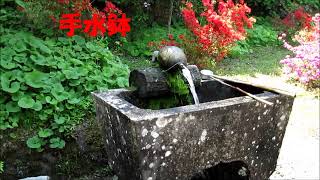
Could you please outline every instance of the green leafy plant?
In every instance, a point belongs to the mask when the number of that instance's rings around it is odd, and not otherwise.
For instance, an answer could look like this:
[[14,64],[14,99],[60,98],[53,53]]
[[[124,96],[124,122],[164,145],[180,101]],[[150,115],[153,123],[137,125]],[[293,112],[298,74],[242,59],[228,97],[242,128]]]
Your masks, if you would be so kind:
[[46,138],[52,135],[53,135],[53,131],[52,130],[47,128],[48,129],[42,129],[38,132],[38,136],[42,138]]
[[128,76],[129,70],[127,66],[121,63],[120,59],[112,54],[108,48],[105,39],[93,40],[88,41],[80,36],[74,36],[73,38],[41,39],[36,37],[29,33],[7,29],[0,26],[0,30],[2,35],[0,42],[1,51],[0,68],[0,129],[3,130],[15,128],[22,125],[32,127],[35,131],[36,135],[28,139],[27,143],[27,147],[41,151],[48,143],[50,148],[63,148],[65,143],[62,138],[67,137],[74,127],[86,117],[93,114],[93,109],[90,94],[93,91],[119,87],[124,87],[128,86]]
[[0,174],[4,172],[4,162],[2,161],[0,161]]
[[155,98],[151,98],[147,100],[147,108],[156,110],[160,109],[176,107],[178,106],[191,104],[192,102],[192,98],[190,94],[189,88],[185,81],[183,77],[179,72],[174,72],[176,73],[168,73],[167,76],[167,82],[169,87],[172,94],[172,96],[167,97]]
[[252,46],[259,46],[276,45],[280,45],[281,43],[278,39],[278,33],[272,26],[262,25],[257,25],[259,24],[255,25],[253,29],[248,29],[247,33],[248,31],[247,43]]
[[57,148],[62,149],[65,145],[65,141],[64,140],[59,138],[59,137],[55,138],[51,138],[50,141],[50,146],[49,144],[50,148]]
[[180,96],[188,96],[190,92],[189,93],[189,88],[185,81],[184,82],[184,77],[178,72],[177,72],[173,74],[168,74],[167,78],[168,80],[168,84],[172,93],[173,93]]
[[257,22],[252,29],[248,29],[247,32],[247,37],[246,39],[242,41],[238,41],[236,46],[235,46],[231,49],[230,56],[234,57],[238,57],[245,54],[249,53],[253,53],[253,49],[254,47],[265,46],[277,46],[281,45],[281,41],[278,40],[278,32],[266,19],[258,17]]
[[35,150],[41,151],[43,150],[42,147],[45,143],[39,136],[34,136],[30,138],[29,138],[26,143],[27,143],[27,146],[32,149],[37,149]]

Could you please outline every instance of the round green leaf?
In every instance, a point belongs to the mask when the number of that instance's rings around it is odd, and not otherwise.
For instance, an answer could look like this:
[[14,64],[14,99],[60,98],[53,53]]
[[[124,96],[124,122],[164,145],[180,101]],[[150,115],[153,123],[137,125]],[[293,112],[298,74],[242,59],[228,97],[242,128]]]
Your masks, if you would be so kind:
[[20,110],[20,108],[16,102],[12,101],[11,101],[7,103],[6,106],[6,110],[9,112],[19,112]]
[[23,73],[22,71],[15,69],[16,70],[11,70],[4,73],[1,73],[0,79],[1,83],[2,90],[3,90],[10,93],[14,93],[18,91],[21,87],[21,86],[20,82],[16,82],[15,80],[20,80]]
[[58,102],[56,99],[49,96],[46,96],[45,99],[47,103],[54,105],[56,105]]
[[13,49],[17,52],[22,52],[26,50],[27,49],[25,43],[22,41],[17,41],[15,45],[14,47],[13,45]]
[[15,64],[12,60],[12,57],[10,56],[4,55],[0,55],[2,56],[0,60],[0,64],[3,68],[8,69],[12,69],[16,67],[16,62]]
[[45,73],[43,73],[39,71],[33,70],[35,71],[33,71],[29,73],[25,73],[25,78],[26,84],[34,88],[40,88],[45,86],[45,81],[48,79],[48,75]]
[[42,103],[40,101],[36,101],[33,106],[32,109],[34,109],[36,111],[40,111],[42,108]]
[[80,76],[79,72],[78,72],[73,68],[69,68],[71,69],[62,70],[62,71],[65,75],[67,79],[78,79]]
[[44,138],[48,137],[52,135],[53,135],[53,131],[50,129],[43,129],[38,132],[39,137]]
[[60,84],[62,83],[58,83],[53,85],[53,89],[51,90],[51,94],[60,102],[65,100],[68,99],[69,95],[68,92],[64,91],[64,87]]
[[85,43],[86,43],[84,38],[80,36],[76,35],[72,37],[72,38],[77,44],[83,46],[81,45],[85,45]]
[[45,42],[35,37],[30,37],[29,41],[28,42],[30,45],[36,48],[38,48],[43,52],[48,53],[46,54],[51,54],[51,50],[43,43]]
[[18,91],[20,87],[20,83],[18,82],[14,82],[12,83],[11,84],[11,85],[3,83],[2,86],[3,90],[8,92],[10,93],[14,93]]
[[38,136],[34,136],[34,137],[28,139],[27,141],[27,145],[29,148],[36,149],[40,148],[42,144],[41,145],[41,140]]
[[27,54],[25,53],[18,53],[20,54],[16,54],[13,58],[14,61],[21,63],[26,63],[27,59],[26,55],[27,57]]
[[10,115],[9,120],[12,126],[12,127],[16,128],[14,127],[18,127],[19,117],[16,113],[15,115],[11,116],[13,115]]
[[52,51],[44,44],[42,44],[39,48],[40,50],[48,54],[51,54]]
[[81,79],[78,79],[74,80],[69,80],[69,85],[72,86],[77,86],[81,84],[83,80]]
[[58,124],[63,124],[65,122],[65,118],[63,117],[58,117],[60,118],[55,118],[55,120],[54,121]]
[[70,104],[77,104],[82,100],[81,93],[82,92],[77,92],[74,90],[72,90],[68,92],[69,96],[67,102]]
[[18,55],[17,54],[11,47],[4,47],[6,48],[1,48],[1,56],[5,55],[8,56],[13,57],[14,55]]
[[43,42],[39,39],[33,36],[30,36],[29,39],[28,43],[33,47],[38,48],[43,45]]
[[49,147],[52,148],[57,148],[62,149],[65,145],[65,141],[63,140],[58,137],[56,138],[52,138],[50,139],[50,143]]
[[15,71],[9,71],[1,75],[1,84],[2,90],[7,91],[5,92],[13,93],[17,92],[20,88],[20,82],[11,82],[16,79],[15,75],[14,77]]
[[24,75],[23,71],[17,70],[15,72],[15,76],[18,81],[22,83],[23,82],[25,82]]
[[72,64],[77,65],[83,65],[83,62],[79,60],[74,58],[70,58],[70,60],[69,60]]
[[11,98],[13,101],[17,101],[23,97],[24,95],[23,91],[19,91],[17,92],[13,94],[12,94]]
[[47,58],[39,54],[37,55],[31,55],[30,58],[34,63],[42,66],[47,65],[48,65],[48,63]]
[[23,108],[32,108],[34,106],[35,102],[32,98],[31,96],[26,95],[24,96],[18,101],[18,105]]
[[81,98],[71,98],[73,99],[69,99],[68,102],[68,103],[73,104],[78,104],[81,100]]
[[62,133],[66,130],[65,129],[62,125],[61,128],[60,126],[58,130],[61,134]]

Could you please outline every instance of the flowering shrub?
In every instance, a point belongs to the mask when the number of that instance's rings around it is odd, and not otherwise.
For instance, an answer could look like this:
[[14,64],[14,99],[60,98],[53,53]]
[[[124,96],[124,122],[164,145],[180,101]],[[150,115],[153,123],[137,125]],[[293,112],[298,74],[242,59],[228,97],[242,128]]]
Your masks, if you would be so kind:
[[185,23],[187,27],[194,35],[197,42],[197,50],[204,54],[215,58],[216,62],[220,60],[227,55],[230,49],[235,43],[236,41],[245,39],[246,35],[246,31],[244,27],[252,28],[253,23],[255,22],[255,18],[248,18],[247,15],[252,10],[248,7],[247,7],[243,0],[241,0],[239,4],[234,4],[232,0],[225,1],[219,0],[217,8],[215,8],[215,3],[210,0],[201,0],[204,7],[204,11],[200,15],[206,19],[207,24],[203,25],[199,22],[193,9],[193,4],[189,2],[184,3],[187,6],[182,9],[182,15]]
[[284,19],[280,20],[279,19],[279,24],[278,24],[280,28],[286,35],[287,39],[295,41],[297,32],[299,33],[300,38],[305,38],[307,42],[308,41],[312,40],[313,25],[312,16],[306,12],[304,8],[300,7],[295,10],[287,15]]
[[306,12],[305,11],[303,7],[300,7],[294,11],[293,12],[288,14],[282,21],[283,24],[287,27],[292,28],[296,30],[300,30],[301,29],[306,28],[310,29],[311,27],[312,19],[311,15]]
[[320,14],[316,14],[312,19],[316,26],[313,26],[311,38],[307,39],[300,36],[299,35],[295,36],[295,40],[300,44],[297,46],[291,46],[284,38],[287,34],[283,34],[278,38],[283,41],[284,47],[293,52],[295,57],[288,56],[284,59],[280,61],[284,66],[283,69],[284,73],[288,75],[292,79],[297,80],[303,84],[309,86],[320,86],[320,54],[319,56],[320,48],[320,40],[319,36],[320,28]]

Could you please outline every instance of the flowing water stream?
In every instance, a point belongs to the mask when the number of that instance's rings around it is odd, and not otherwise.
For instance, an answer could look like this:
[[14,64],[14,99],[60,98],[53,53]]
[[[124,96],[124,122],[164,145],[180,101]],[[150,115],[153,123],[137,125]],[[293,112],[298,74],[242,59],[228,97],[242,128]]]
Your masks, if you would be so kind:
[[192,76],[189,70],[185,65],[181,64],[182,68],[182,73],[184,77],[185,77],[189,84],[189,87],[193,97],[195,104],[197,105],[199,104],[199,100],[196,92],[194,83],[192,79]]

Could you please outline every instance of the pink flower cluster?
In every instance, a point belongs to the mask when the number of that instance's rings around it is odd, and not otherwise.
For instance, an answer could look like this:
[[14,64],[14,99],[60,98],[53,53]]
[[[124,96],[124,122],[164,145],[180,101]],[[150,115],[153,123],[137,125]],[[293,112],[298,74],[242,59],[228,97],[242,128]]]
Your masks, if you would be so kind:
[[286,58],[280,61],[284,66],[283,69],[284,73],[288,75],[289,77],[302,83],[308,86],[315,86],[313,85],[320,86],[320,54],[319,56],[320,50],[320,39],[319,35],[320,29],[320,14],[316,14],[313,18],[313,21],[315,25],[312,31],[312,36],[313,36],[312,40],[308,40],[301,38],[294,39],[299,42],[299,46],[291,46],[284,38],[287,34],[283,34],[278,38],[284,42],[284,47],[293,52],[295,54],[292,57],[288,55]]

